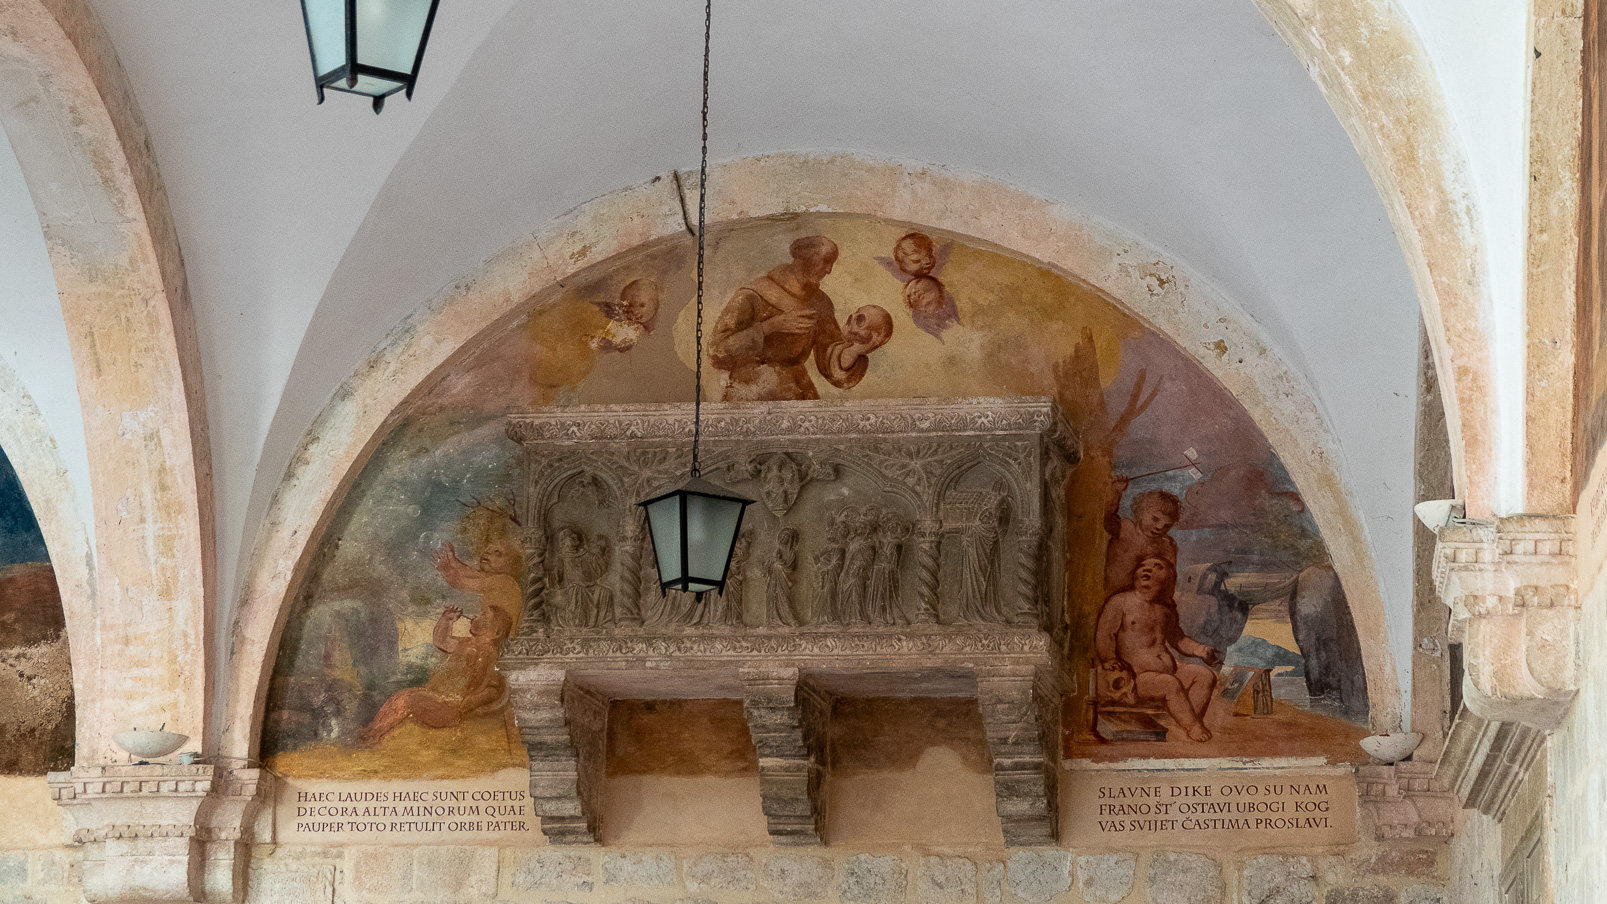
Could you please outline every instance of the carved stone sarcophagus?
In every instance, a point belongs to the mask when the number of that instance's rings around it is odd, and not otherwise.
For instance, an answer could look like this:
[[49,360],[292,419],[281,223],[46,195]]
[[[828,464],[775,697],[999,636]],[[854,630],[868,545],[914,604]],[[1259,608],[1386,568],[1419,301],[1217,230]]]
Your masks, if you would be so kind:
[[596,804],[608,699],[642,695],[742,697],[759,754],[766,815],[777,841],[819,843],[822,719],[832,694],[977,696],[994,753],[1000,814],[1011,843],[1042,843],[1052,837],[1052,782],[1059,700],[1051,627],[1059,624],[1064,579],[1061,486],[1077,455],[1074,440],[1052,401],[1030,398],[704,405],[704,475],[757,501],[744,518],[724,592],[699,595],[661,591],[642,511],[636,504],[683,481],[689,465],[692,419],[689,405],[605,406],[551,410],[510,417],[508,435],[523,446],[524,619],[501,655],[532,761],[532,793],[553,841],[589,842],[596,837]]

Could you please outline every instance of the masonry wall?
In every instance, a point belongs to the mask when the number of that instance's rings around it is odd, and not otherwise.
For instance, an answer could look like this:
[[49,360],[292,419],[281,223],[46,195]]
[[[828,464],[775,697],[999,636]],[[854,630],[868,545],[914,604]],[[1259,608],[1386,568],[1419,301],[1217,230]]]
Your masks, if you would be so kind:
[[[513,904],[737,904],[741,902],[808,902],[856,904],[1448,904],[1452,865],[1449,845],[1433,838],[1372,842],[1373,830],[1364,809],[1360,827],[1364,843],[1317,850],[1154,851],[984,847],[922,848],[896,844],[814,848],[678,848],[429,846],[409,847],[258,845],[252,850],[247,901],[279,904],[509,902]],[[69,904],[82,901],[83,848],[59,845],[58,836],[36,838],[38,849],[0,852],[0,900]]]
[[1581,664],[1580,691],[1569,716],[1552,737],[1550,766],[1554,787],[1551,847],[1553,856],[1552,881],[1556,904],[1593,904],[1600,901],[1607,886],[1607,651],[1607,573],[1601,573],[1584,597],[1581,615]]

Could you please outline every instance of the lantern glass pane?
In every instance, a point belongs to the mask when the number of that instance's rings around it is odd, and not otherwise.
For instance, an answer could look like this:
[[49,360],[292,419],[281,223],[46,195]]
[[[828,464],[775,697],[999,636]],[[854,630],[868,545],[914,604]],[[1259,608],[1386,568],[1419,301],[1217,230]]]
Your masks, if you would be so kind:
[[708,590],[724,578],[725,570],[744,507],[742,502],[697,494],[688,494],[687,502],[688,577],[709,582]]
[[646,506],[650,530],[661,583],[672,583],[682,578],[681,567],[680,495],[673,495]]
[[358,34],[358,60],[361,64],[406,73],[412,73],[433,0],[357,0],[356,7]]
[[345,0],[302,0],[306,26],[308,30],[315,74],[320,78],[345,65],[346,37]]
[[368,96],[377,96],[386,95],[406,86],[402,83],[394,80],[368,75],[360,75],[355,86],[348,88],[344,80],[340,80],[330,86],[335,89]]

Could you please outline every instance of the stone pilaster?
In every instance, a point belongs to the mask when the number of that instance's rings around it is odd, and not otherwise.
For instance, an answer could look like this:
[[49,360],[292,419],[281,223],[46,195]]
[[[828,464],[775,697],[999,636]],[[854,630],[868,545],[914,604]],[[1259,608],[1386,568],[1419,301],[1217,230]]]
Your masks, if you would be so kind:
[[[580,746],[574,742],[566,713],[565,672],[561,670],[531,669],[510,673],[508,677],[515,718],[529,757],[530,791],[534,812],[540,819],[541,830],[553,844],[589,844],[595,842],[596,812],[587,813],[588,797],[582,793],[582,762]],[[595,784],[588,784],[587,792],[595,795]]]
[[1039,670],[1025,666],[977,669],[978,702],[992,758],[997,810],[1007,846],[1054,844],[1056,829],[1058,757],[1058,721],[1045,725],[1059,709],[1045,700],[1058,686],[1050,675],[1040,679]]
[[935,624],[937,620],[940,548],[942,536],[941,522],[928,520],[919,522],[915,527],[914,534],[916,558],[915,593],[915,609],[913,620],[915,624]]
[[825,767],[811,751],[823,753],[825,741],[819,701],[800,689],[797,669],[745,669],[741,671],[744,713],[759,760],[762,806],[773,843],[791,845],[817,845],[822,843],[816,806],[823,778],[819,770]]
[[265,804],[271,810],[273,798],[273,774],[261,769],[233,769],[223,779],[220,794],[215,795],[210,807],[203,811],[203,836],[205,861],[203,875],[206,902],[237,902],[245,900],[251,844],[269,842],[271,838],[257,836],[253,828]]
[[1463,643],[1465,666],[1464,698],[1467,708],[1482,719],[1498,722],[1519,722],[1544,731],[1558,726],[1571,707],[1577,688],[1579,602],[1575,583],[1574,516],[1519,515],[1488,522],[1455,520],[1438,529],[1434,563],[1435,586],[1451,613],[1450,639]]
[[261,803],[271,795],[271,784],[260,770],[242,769],[230,774],[209,765],[145,764],[78,767],[48,776],[52,797],[72,817],[74,842],[85,846],[83,888],[85,899],[96,904],[121,904],[125,902],[235,902],[243,899],[246,862],[251,841],[251,828]]

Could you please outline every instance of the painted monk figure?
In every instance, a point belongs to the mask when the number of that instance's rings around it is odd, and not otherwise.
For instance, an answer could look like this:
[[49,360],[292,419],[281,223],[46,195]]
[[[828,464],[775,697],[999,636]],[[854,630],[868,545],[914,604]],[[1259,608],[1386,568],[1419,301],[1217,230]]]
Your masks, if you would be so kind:
[[1152,556],[1166,560],[1175,572],[1177,568],[1178,546],[1170,531],[1181,517],[1181,503],[1176,495],[1160,490],[1152,490],[1139,494],[1132,504],[1132,519],[1122,517],[1119,513],[1121,500],[1128,486],[1128,478],[1116,476],[1112,481],[1108,497],[1104,525],[1110,536],[1106,556],[1104,596],[1108,599],[1112,594],[1130,587],[1136,568],[1144,558]]
[[[1212,667],[1221,665],[1217,650],[1186,636],[1181,629],[1173,595],[1176,572],[1169,560],[1152,556],[1144,558],[1135,569],[1130,588],[1112,595],[1104,604],[1096,628],[1095,649],[1100,669],[1108,673],[1131,671],[1138,700],[1162,702],[1174,721],[1192,741],[1203,742],[1212,739],[1202,720],[1215,688],[1216,674]],[[1179,655],[1198,657],[1209,665],[1179,661]]]
[[523,555],[510,541],[498,538],[485,543],[476,566],[471,566],[458,559],[454,546],[450,542],[442,543],[432,555],[432,561],[448,585],[456,589],[479,594],[483,613],[487,607],[501,609],[508,616],[510,627],[508,637],[517,634],[524,608],[524,602],[519,580]]
[[508,635],[511,625],[505,610],[487,605],[470,623],[470,636],[453,637],[453,627],[463,613],[457,606],[444,609],[434,628],[431,642],[449,658],[432,674],[425,686],[405,689],[391,696],[362,734],[360,742],[363,746],[373,746],[389,733],[410,719],[430,728],[447,728],[459,725],[467,714],[497,702],[506,691],[506,681],[496,669],[498,656],[497,642]]
[[819,374],[838,388],[848,389],[858,384],[868,369],[868,354],[878,346],[844,337],[832,300],[821,288],[821,281],[831,273],[840,251],[831,239],[819,235],[799,238],[790,245],[791,260],[736,291],[721,312],[713,330],[710,345],[710,363],[725,373],[725,401],[813,400],[820,397],[805,365],[812,355]]

